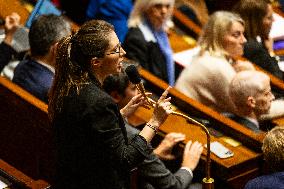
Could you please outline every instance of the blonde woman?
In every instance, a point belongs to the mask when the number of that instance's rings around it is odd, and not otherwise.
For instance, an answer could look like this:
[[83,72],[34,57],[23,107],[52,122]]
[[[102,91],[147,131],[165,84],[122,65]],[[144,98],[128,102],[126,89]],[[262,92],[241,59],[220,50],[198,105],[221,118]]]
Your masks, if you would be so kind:
[[210,17],[208,22],[205,26],[202,34],[199,39],[200,53],[194,57],[192,63],[185,68],[179,77],[176,83],[176,88],[188,96],[220,112],[234,112],[234,106],[229,97],[228,88],[229,84],[239,68],[235,69],[238,65],[242,64],[242,69],[248,67],[249,69],[253,69],[249,63],[241,63],[235,60],[238,57],[243,55],[243,47],[246,40],[244,36],[244,22],[238,15],[225,11],[220,11],[215,13]]
[[172,49],[171,49],[166,31],[172,14],[174,4],[174,0],[136,0],[133,10],[128,21],[129,30],[124,42],[123,46],[126,52],[127,52],[126,57],[133,60],[137,61],[140,65],[158,77],[169,83],[170,85],[174,85],[175,79],[175,73]]

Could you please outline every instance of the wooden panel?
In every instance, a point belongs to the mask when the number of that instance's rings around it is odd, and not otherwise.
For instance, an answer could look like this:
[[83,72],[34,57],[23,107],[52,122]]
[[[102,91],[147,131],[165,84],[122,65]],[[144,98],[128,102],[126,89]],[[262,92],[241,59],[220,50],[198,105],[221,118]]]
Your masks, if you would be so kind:
[[4,161],[0,159],[0,175],[4,178],[8,180],[12,185],[10,188],[16,189],[21,188],[41,189],[46,189],[50,187],[50,185],[46,182],[42,180],[35,180],[29,177],[20,171],[15,168]]
[[0,128],[0,158],[7,162],[33,179],[44,179],[50,182],[54,172],[54,150],[50,123],[47,114],[47,105],[42,102],[21,88],[2,77],[0,77],[0,123],[1,121]]
[[[252,173],[255,174],[260,174],[259,166],[261,159],[261,154],[255,152],[243,145],[237,147],[233,147],[227,144],[222,140],[211,135],[211,142],[216,141],[221,143],[232,151],[234,152],[234,156],[230,158],[224,159],[219,158],[213,154],[211,154],[212,169],[212,177],[217,180],[222,180],[228,184],[231,188],[237,188],[244,185],[249,179],[253,177]],[[204,144],[206,143],[206,135],[199,127],[192,124],[187,123],[187,121],[180,117],[174,115],[170,115],[164,124],[159,128],[159,132],[163,135],[167,133],[174,132],[180,132],[186,134],[186,139],[183,144],[189,140],[195,141],[197,140]],[[151,118],[152,111],[144,108],[140,108],[135,112],[135,116],[140,118],[146,122]],[[206,151],[204,150],[201,164],[204,164],[206,153]],[[245,174],[250,175],[246,177],[241,177]]]

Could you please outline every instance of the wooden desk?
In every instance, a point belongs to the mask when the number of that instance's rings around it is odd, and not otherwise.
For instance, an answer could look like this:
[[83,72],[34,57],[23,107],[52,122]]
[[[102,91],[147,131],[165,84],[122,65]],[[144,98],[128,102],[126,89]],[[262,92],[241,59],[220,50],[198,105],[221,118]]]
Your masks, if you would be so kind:
[[[264,133],[257,134],[225,117],[205,106],[185,96],[181,93],[173,88],[172,88],[169,93],[172,98],[171,102],[175,105],[175,102],[179,101],[179,106],[177,106],[191,116],[202,118],[209,120],[212,125],[214,125],[214,128],[222,132],[226,135],[243,143],[241,146],[233,147],[226,143],[220,138],[212,136],[211,141],[218,141],[233,151],[235,156],[227,159],[221,159],[214,155],[211,156],[212,162],[212,172],[219,185],[220,181],[227,183],[229,188],[242,188],[247,181],[261,173],[261,154],[251,149],[260,150]],[[206,136],[200,128],[186,122],[183,118],[172,115],[170,115],[166,122],[160,127],[160,133],[165,134],[171,132],[181,132],[186,134],[186,141],[191,140],[197,140],[205,144]],[[142,68],[139,71],[141,75],[147,82],[154,85],[161,90],[154,90],[155,94],[160,94],[168,85]],[[149,120],[151,115],[151,111],[143,108],[139,108],[132,119],[129,120],[132,125],[134,120],[134,124],[140,124]],[[152,86],[151,89],[155,89]],[[204,151],[203,155],[205,155]]]
[[[190,98],[183,94],[179,91],[174,88],[172,88],[169,93],[172,98],[172,103],[177,106],[180,110],[185,112],[191,116],[208,120],[212,126],[228,135],[240,141],[251,148],[257,151],[261,151],[262,140],[263,140],[265,134],[264,132],[256,133],[245,127],[225,117],[217,112],[197,101]],[[142,68],[139,71],[139,72],[146,82],[146,89],[149,88],[155,94],[161,94],[168,86],[168,84],[155,76],[146,70]]]
[[[260,173],[261,154],[253,151],[242,145],[237,147],[233,147],[225,143],[222,140],[211,135],[211,141],[217,141],[221,143],[232,151],[234,152],[234,156],[230,158],[224,159],[219,158],[213,154],[211,154],[211,162],[212,160],[211,168],[211,172],[216,182],[222,181],[227,183],[228,187],[237,189],[242,188],[247,181],[256,176]],[[160,127],[159,131],[164,134],[172,132],[180,132],[185,134],[186,138],[185,143],[190,140],[195,141],[199,141],[204,144],[206,143],[206,134],[197,126],[190,124],[184,119],[174,115],[170,115],[164,124]],[[135,116],[138,117],[145,122],[149,120],[152,114],[152,110],[148,110],[144,108],[140,108],[135,112]],[[206,150],[204,150],[202,160],[204,164],[206,154]]]

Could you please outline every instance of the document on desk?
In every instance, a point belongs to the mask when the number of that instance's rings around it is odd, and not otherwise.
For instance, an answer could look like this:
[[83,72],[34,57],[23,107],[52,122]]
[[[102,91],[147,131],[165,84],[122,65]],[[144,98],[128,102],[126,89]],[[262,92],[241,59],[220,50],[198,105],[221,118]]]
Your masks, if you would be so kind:
[[0,189],[6,189],[4,188],[8,187],[8,185],[0,180]]
[[173,55],[174,61],[184,67],[185,67],[191,63],[194,56],[195,56],[199,53],[200,49],[199,47],[195,47],[195,48],[190,49],[176,53]]
[[269,36],[275,40],[279,40],[282,39],[283,41],[284,37],[284,29],[283,31],[284,25],[284,18],[280,15],[276,13],[273,13],[274,22],[273,22],[271,30],[269,35],[271,35]]

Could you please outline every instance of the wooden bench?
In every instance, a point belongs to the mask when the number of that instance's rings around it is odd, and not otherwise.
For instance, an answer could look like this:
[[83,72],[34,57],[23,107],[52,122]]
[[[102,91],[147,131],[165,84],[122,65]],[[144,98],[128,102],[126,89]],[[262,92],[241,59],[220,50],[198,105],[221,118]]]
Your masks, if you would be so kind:
[[2,159],[35,180],[39,179],[43,179],[49,182],[54,174],[54,150],[50,124],[47,113],[47,105],[21,88],[10,81],[0,76],[0,131],[0,158]]
[[31,189],[49,189],[50,187],[50,185],[46,182],[42,180],[35,180],[29,177],[6,162],[1,159],[0,160],[0,176],[9,182],[9,188],[18,189],[28,188]]

